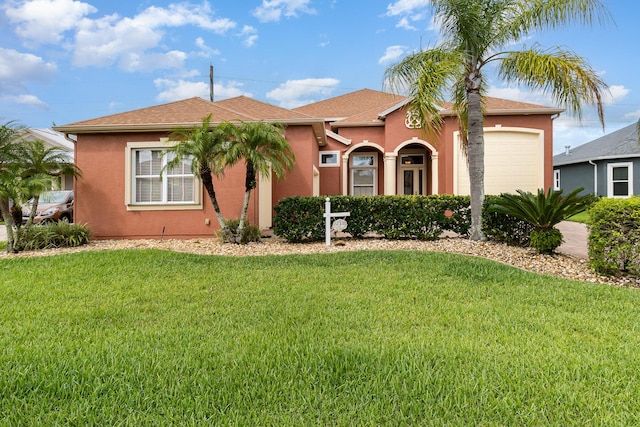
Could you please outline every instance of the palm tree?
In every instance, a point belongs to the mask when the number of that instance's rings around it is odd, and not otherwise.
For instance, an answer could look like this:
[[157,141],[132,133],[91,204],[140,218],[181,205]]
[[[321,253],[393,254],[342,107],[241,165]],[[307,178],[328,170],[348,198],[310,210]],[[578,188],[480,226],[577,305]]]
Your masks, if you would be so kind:
[[225,157],[225,163],[230,166],[244,159],[246,169],[245,182],[245,192],[238,227],[235,233],[235,242],[241,244],[251,191],[257,187],[257,174],[265,176],[272,172],[277,179],[283,178],[288,170],[295,164],[295,156],[288,142],[284,136],[284,125],[279,123],[247,122],[231,123],[227,122],[221,125],[225,132],[231,136],[231,143]]
[[408,88],[412,109],[423,117],[426,132],[436,133],[441,129],[442,120],[438,107],[448,91],[452,93],[454,110],[458,117],[464,150],[467,156],[470,177],[471,219],[470,239],[484,241],[481,218],[484,195],[484,166],[483,99],[486,91],[484,69],[490,65],[497,64],[498,76],[507,83],[522,84],[532,89],[550,93],[555,101],[580,118],[583,103],[596,104],[600,121],[604,128],[603,103],[602,97],[607,86],[586,61],[574,53],[558,47],[546,50],[537,45],[521,50],[509,49],[535,31],[559,27],[576,21],[590,26],[596,19],[602,22],[610,18],[600,0],[430,0],[432,11],[441,28],[442,42],[437,46],[410,55],[386,70],[384,79],[396,92]]
[[220,209],[215,192],[213,176],[221,176],[226,166],[224,159],[225,152],[229,145],[229,137],[219,126],[211,127],[211,114],[203,119],[202,124],[196,125],[190,128],[180,128],[173,130],[170,137],[178,141],[176,145],[168,149],[167,153],[173,156],[164,169],[179,165],[183,160],[191,159],[191,167],[194,174],[199,176],[213,206],[221,231],[228,241],[233,241],[233,235],[227,226]]
[[51,185],[51,178],[66,175],[75,177],[79,177],[82,175],[80,170],[68,157],[66,153],[54,147],[46,147],[44,142],[39,139],[23,141],[18,150],[20,161],[21,176],[24,183],[28,184],[26,189],[27,195],[26,199],[31,199],[31,212],[26,224],[27,229],[32,224],[35,217],[40,195],[45,191],[49,189]]
[[4,220],[7,233],[7,252],[13,252],[14,236],[9,202],[16,197],[16,177],[18,172],[17,167],[17,162],[19,158],[17,154],[18,145],[17,140],[23,128],[11,120],[0,125],[0,211]]

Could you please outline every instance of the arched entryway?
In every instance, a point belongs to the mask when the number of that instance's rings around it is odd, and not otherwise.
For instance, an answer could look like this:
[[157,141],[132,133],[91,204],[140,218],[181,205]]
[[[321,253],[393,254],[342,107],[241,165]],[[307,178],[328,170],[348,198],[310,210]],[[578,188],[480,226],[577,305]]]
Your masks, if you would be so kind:
[[434,147],[424,141],[417,138],[413,138],[399,146],[394,152],[394,160],[396,172],[395,177],[396,184],[395,189],[395,193],[401,195],[421,195],[438,194],[438,153]]

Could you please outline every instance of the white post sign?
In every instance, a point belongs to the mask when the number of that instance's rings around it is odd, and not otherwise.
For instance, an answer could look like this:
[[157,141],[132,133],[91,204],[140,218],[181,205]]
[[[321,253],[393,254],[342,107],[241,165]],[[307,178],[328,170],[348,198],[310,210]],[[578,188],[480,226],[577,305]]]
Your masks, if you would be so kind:
[[325,238],[326,246],[331,246],[331,233],[332,227],[331,218],[340,218],[333,222],[333,229],[338,231],[342,231],[347,228],[347,223],[344,217],[350,216],[350,212],[341,212],[331,213],[331,206],[330,199],[328,196],[325,200],[325,211],[324,215],[325,221]]

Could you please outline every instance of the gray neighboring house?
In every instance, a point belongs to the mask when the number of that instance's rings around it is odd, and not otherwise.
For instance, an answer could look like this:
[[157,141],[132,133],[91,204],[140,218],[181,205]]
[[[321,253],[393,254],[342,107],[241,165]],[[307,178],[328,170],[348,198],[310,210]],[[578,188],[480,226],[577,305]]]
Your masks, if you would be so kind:
[[[42,140],[47,148],[51,147],[56,149],[65,154],[65,155],[72,164],[74,160],[74,145],[72,142],[65,138],[64,134],[47,128],[27,128],[22,139],[29,140]],[[64,175],[59,177],[58,177],[52,189],[57,190],[73,190],[74,178],[71,176]]]
[[554,189],[560,189],[567,193],[579,187],[584,187],[582,194],[593,194],[606,197],[629,197],[633,195],[640,195],[640,144],[638,140],[637,123],[628,126],[572,149],[567,149],[564,153],[553,156],[554,172]]

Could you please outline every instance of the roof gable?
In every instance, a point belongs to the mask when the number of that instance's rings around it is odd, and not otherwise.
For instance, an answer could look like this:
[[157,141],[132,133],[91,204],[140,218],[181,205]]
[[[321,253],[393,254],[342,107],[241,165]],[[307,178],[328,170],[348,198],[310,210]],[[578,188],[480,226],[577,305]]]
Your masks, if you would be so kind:
[[361,114],[366,111],[377,110],[377,113],[384,111],[384,107],[398,103],[406,99],[404,96],[368,89],[363,89],[293,109],[295,111],[317,117],[328,119],[341,119]]
[[638,133],[637,124],[634,123],[625,127],[569,150],[569,154],[564,153],[554,156],[553,161],[555,166],[587,162],[593,160],[608,158],[640,157],[640,144],[638,141]]

